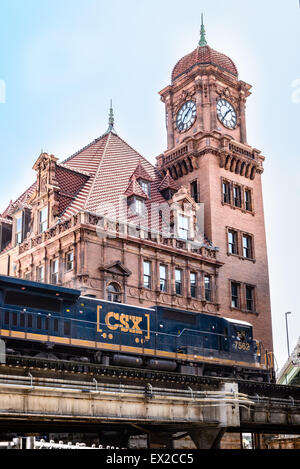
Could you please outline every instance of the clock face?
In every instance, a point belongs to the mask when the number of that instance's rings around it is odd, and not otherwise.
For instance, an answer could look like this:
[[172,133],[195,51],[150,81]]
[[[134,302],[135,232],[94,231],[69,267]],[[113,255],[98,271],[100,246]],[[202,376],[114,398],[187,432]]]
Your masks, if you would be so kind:
[[224,126],[230,129],[235,129],[237,126],[237,116],[236,112],[234,108],[228,101],[224,99],[220,99],[217,104],[217,114],[220,121]]
[[188,101],[182,106],[177,115],[176,125],[179,132],[184,132],[190,129],[194,123],[196,119],[196,103],[193,101]]

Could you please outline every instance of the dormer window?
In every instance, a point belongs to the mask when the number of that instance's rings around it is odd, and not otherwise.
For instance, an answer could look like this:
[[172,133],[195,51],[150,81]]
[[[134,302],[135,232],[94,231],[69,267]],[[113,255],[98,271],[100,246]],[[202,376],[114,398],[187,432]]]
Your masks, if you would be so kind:
[[147,195],[150,197],[151,195],[151,187],[150,182],[142,179],[141,179],[138,181],[142,189],[145,193]]
[[48,208],[46,207],[42,209],[41,209],[39,213],[39,233],[42,233],[46,231],[48,227]]
[[134,197],[130,205],[130,208],[133,214],[137,216],[144,216],[145,212],[145,205],[144,200],[140,199],[141,198]]

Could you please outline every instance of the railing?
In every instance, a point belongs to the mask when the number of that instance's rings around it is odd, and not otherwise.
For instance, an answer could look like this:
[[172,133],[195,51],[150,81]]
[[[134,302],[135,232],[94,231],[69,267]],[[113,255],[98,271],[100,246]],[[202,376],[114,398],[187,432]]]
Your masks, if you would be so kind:
[[188,389],[161,388],[146,384],[145,386],[114,384],[111,383],[107,384],[100,383],[94,378],[92,382],[81,382],[68,380],[43,378],[36,378],[31,376],[25,377],[5,375],[0,375],[0,390],[13,389],[27,391],[47,391],[82,394],[86,393],[104,398],[110,396],[125,398],[126,397],[132,397],[155,400],[184,401],[192,401],[202,407],[210,406],[238,405],[246,405],[251,406],[253,403],[246,394],[240,393],[234,391],[230,392],[226,390],[208,391],[200,391]]
[[100,237],[116,237],[114,238],[134,237],[158,244],[195,253],[207,258],[216,259],[216,254],[218,250],[212,246],[209,240],[204,236],[202,241],[184,240],[179,239],[168,233],[157,232],[150,229],[137,226],[124,222],[113,220],[103,215],[99,215],[83,211],[63,222],[58,224],[44,232],[28,239],[19,245],[19,254],[22,254],[58,236],[64,232],[76,227],[79,224],[95,226]]

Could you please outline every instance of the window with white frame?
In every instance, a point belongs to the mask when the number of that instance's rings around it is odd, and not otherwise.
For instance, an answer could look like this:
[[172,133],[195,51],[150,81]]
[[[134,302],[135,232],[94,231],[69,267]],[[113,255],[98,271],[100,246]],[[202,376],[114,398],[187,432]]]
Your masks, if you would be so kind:
[[135,209],[135,214],[139,216],[143,216],[145,212],[145,204],[143,200],[138,198],[136,198],[135,201],[135,206],[134,211]]
[[178,295],[182,295],[183,291],[183,273],[181,269],[175,269],[175,284],[176,294]]
[[48,226],[48,207],[45,207],[39,211],[39,233],[42,233],[47,230]]
[[167,291],[167,267],[164,265],[160,265],[160,291],[165,292]]
[[66,254],[66,272],[69,272],[73,270],[74,266],[74,253],[75,252],[71,251]]
[[139,182],[140,185],[142,189],[145,193],[146,194],[150,197],[151,195],[151,189],[150,182],[149,182],[145,180],[140,179]]
[[23,218],[21,213],[16,219],[16,235],[15,233],[16,245],[23,243],[22,242],[22,232],[23,224],[22,222]]
[[151,262],[148,261],[144,261],[144,288],[151,289]]
[[55,259],[51,261],[51,284],[55,285],[58,284],[59,278],[59,263],[58,259]]
[[190,218],[186,216],[179,214],[178,219],[178,235],[180,239],[188,240],[189,238],[189,226]]
[[44,266],[39,266],[38,268],[37,266],[36,277],[36,278],[38,282],[42,282],[42,284],[45,280],[45,270]]
[[196,298],[197,296],[197,274],[195,272],[191,272],[190,275],[190,282],[191,296],[192,298]]

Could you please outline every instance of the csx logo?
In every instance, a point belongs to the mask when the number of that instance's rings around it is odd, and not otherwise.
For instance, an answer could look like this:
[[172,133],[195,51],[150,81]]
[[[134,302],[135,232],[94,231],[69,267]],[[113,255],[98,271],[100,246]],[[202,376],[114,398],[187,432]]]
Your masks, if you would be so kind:
[[97,331],[102,334],[102,333],[107,334],[103,330],[103,326],[111,331],[118,331],[124,333],[128,333],[138,335],[143,335],[143,339],[139,339],[147,341],[150,340],[150,314],[141,315],[141,316],[122,313],[114,312],[113,311],[106,313],[102,311],[103,307],[98,305],[97,310]]
[[140,334],[144,334],[140,326],[143,320],[143,317],[121,314],[113,312],[109,312],[105,317],[105,323],[108,328],[113,331],[120,329],[121,332],[127,333]]

